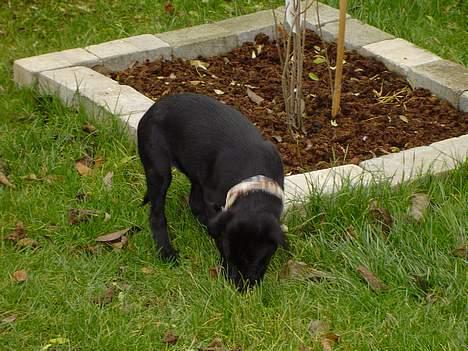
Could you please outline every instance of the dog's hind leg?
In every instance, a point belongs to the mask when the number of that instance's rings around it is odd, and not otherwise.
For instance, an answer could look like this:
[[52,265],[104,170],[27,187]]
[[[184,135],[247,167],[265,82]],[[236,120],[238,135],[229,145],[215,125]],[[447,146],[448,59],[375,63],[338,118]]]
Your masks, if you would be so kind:
[[189,200],[189,204],[192,212],[201,224],[207,226],[208,222],[206,211],[206,205],[204,200],[203,195],[202,189],[200,185],[194,182],[191,183],[191,188]]
[[168,233],[166,217],[164,212],[165,206],[166,194],[172,178],[170,157],[163,147],[153,143],[150,150],[140,149],[140,155],[145,171],[147,183],[147,198],[151,205],[150,214],[150,222],[153,237],[157,245],[160,254],[163,259],[167,261],[175,261],[177,258],[177,253],[171,244]]

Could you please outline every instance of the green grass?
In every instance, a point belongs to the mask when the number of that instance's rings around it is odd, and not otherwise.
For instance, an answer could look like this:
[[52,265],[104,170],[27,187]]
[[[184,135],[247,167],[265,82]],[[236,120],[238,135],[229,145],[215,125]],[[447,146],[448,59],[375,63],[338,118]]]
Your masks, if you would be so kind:
[[[192,217],[185,203],[189,183],[180,174],[176,174],[169,196],[167,214],[174,241],[183,258],[178,268],[165,264],[155,257],[153,242],[148,232],[147,209],[140,206],[144,190],[144,179],[134,145],[120,125],[111,119],[93,121],[83,112],[64,108],[57,99],[38,97],[33,91],[16,89],[11,81],[13,59],[85,45],[146,32],[156,32],[210,21],[267,7],[268,1],[174,1],[177,17],[163,12],[163,2],[137,1],[11,1],[0,4],[0,165],[16,188],[0,187],[0,239],[6,237],[20,220],[24,223],[29,237],[38,241],[40,247],[21,249],[4,240],[0,240],[0,320],[13,314],[18,315],[14,323],[0,322],[0,350],[39,350],[53,338],[64,337],[68,342],[49,349],[64,350],[195,350],[219,336],[229,348],[240,347],[244,350],[298,350],[302,343],[314,350],[321,350],[320,343],[307,333],[309,321],[318,319],[330,322],[332,331],[342,336],[335,350],[460,350],[466,343],[466,262],[452,255],[452,250],[466,238],[468,222],[468,163],[446,176],[427,178],[393,189],[385,185],[368,189],[347,189],[333,197],[313,197],[303,213],[294,213],[287,219],[292,258],[309,263],[332,274],[333,278],[319,283],[277,278],[281,267],[291,257],[283,250],[276,256],[262,286],[243,296],[222,279],[211,279],[207,270],[217,263],[217,252],[203,229]],[[136,225],[144,229],[132,235],[128,246],[118,253],[105,248],[93,255],[84,249],[99,235]],[[381,240],[379,227],[370,218],[367,207],[371,199],[377,199],[391,212],[395,222],[388,241]],[[415,191],[430,194],[432,205],[423,223],[413,223],[406,215],[410,197]],[[105,159],[104,164],[90,177],[80,177],[74,169],[75,160],[85,153]],[[376,294],[361,280],[354,269],[365,264],[389,286],[387,291]],[[67,215],[70,208],[87,208],[109,213],[112,217],[106,222],[103,215],[77,225],[69,225]],[[116,292],[111,303],[101,307],[92,301],[112,285]],[[179,336],[177,345],[166,346],[161,339],[169,329]],[[14,282],[10,274],[20,269],[28,271],[29,279],[23,283]],[[58,176],[50,182],[28,180],[22,177],[32,174]],[[88,135],[80,129],[85,121],[97,125],[97,135]],[[102,179],[109,170],[114,172],[112,189],[106,192]],[[353,226],[354,240],[344,240],[343,232]],[[462,48],[444,40],[445,52]],[[89,192],[87,200],[77,200],[76,193]],[[416,283],[415,275],[424,277],[425,286]],[[143,267],[154,269],[150,275],[142,271]]]
[[[468,51],[466,43],[468,42],[468,2],[461,0],[420,0],[416,1],[398,0],[353,0],[348,2],[348,12],[354,17],[394,35],[405,39],[438,55],[449,60],[468,66]],[[339,0],[323,0],[322,2],[335,7],[339,7]]]

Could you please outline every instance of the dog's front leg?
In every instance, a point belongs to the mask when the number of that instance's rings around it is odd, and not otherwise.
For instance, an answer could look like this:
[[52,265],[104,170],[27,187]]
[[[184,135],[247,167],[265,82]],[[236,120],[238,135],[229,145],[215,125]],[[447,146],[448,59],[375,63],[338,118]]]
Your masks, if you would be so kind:
[[169,234],[167,230],[167,226],[166,219],[164,212],[164,205],[160,203],[158,204],[153,204],[152,202],[151,206],[150,219],[152,234],[155,241],[160,254],[162,258],[166,261],[176,261],[178,256],[176,251],[173,247],[171,243],[169,238]]

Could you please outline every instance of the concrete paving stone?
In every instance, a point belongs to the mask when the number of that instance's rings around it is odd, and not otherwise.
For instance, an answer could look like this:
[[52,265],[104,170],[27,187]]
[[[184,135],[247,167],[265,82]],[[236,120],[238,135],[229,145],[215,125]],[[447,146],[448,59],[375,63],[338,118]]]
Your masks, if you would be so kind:
[[439,60],[432,62],[411,67],[410,66],[408,73],[408,82],[414,87],[427,89],[437,96],[450,102],[454,107],[458,108],[460,97],[465,90],[468,90],[468,69],[461,65],[445,60]]
[[364,185],[371,181],[371,177],[361,168],[355,165],[345,165],[322,170],[289,176],[285,177],[285,200],[286,206],[293,202],[308,200],[306,199],[313,192],[317,192],[321,194],[330,194],[338,191],[346,184],[353,186],[361,184]]
[[[306,28],[317,32],[320,21],[320,26],[333,22],[337,22],[339,19],[339,10],[319,2],[314,2],[311,6],[307,8],[306,15]],[[285,14],[285,6],[280,6],[275,11],[277,15],[283,23]],[[306,5],[306,1],[301,1],[301,9],[304,9]],[[318,4],[319,14],[318,18],[317,15],[316,4]],[[347,14],[346,17],[350,19],[350,15]],[[308,1],[309,6],[313,1]]]
[[146,111],[143,111],[139,112],[134,112],[130,114],[126,115],[119,115],[118,117],[123,123],[127,128],[130,134],[136,138],[137,136],[137,128],[140,121]]
[[111,71],[117,71],[126,69],[136,62],[143,62],[147,60],[153,61],[160,58],[169,59],[171,55],[171,48],[168,44],[155,36],[150,34],[144,34],[123,39],[116,40],[86,47],[85,49],[100,59],[99,65],[103,66]]
[[87,67],[75,66],[76,67],[71,67],[47,71],[40,73],[38,77],[38,85],[40,92],[48,94],[57,94],[66,105],[71,106],[76,106],[77,102],[78,92],[84,90],[92,91],[103,90],[111,90],[118,86],[118,83],[110,78],[102,75]]
[[61,99],[69,106],[77,106],[81,103],[91,115],[97,115],[101,113],[103,109],[111,113],[119,115],[127,115],[136,112],[146,111],[154,102],[131,87],[120,85],[113,80],[98,73],[87,67],[73,67],[58,70],[42,72],[39,77],[39,87],[42,92],[53,93],[58,94]]
[[372,177],[377,181],[384,180],[389,180],[393,185],[410,180],[427,173],[435,174],[447,171],[456,167],[457,161],[436,149],[428,146],[423,146],[414,148],[397,153],[375,158],[361,162],[359,166],[371,173]]
[[[366,45],[386,40],[393,39],[395,37],[374,27],[363,23],[354,19],[346,20],[345,48],[349,50],[357,50]],[[339,22],[332,22],[324,25],[322,29],[323,39],[327,42],[337,42]]]
[[424,50],[405,40],[397,37],[396,39],[386,40],[363,46],[362,48],[358,49],[358,52],[364,56],[372,56],[385,64],[388,69],[406,77],[408,72],[411,67],[436,61],[442,59],[428,51]]
[[80,48],[77,48],[35,56],[16,60],[13,65],[14,81],[20,86],[29,86],[36,83],[38,74],[45,71],[75,66],[87,66],[89,67],[95,65],[99,62],[99,58],[85,50]]
[[459,110],[460,110],[464,112],[468,112],[468,91],[465,91],[465,93],[464,91],[460,97],[459,104]]
[[225,54],[238,46],[238,39],[237,35],[221,27],[214,24],[205,24],[196,26],[158,34],[156,36],[171,46],[173,56],[185,59],[193,59],[200,56],[207,57]]
[[466,161],[468,157],[468,134],[459,137],[453,138],[448,139],[431,144],[430,147],[434,148],[446,156],[454,160],[455,163],[462,163]]
[[235,34],[237,37],[239,45],[245,42],[253,42],[257,34],[262,33],[266,34],[271,38],[275,38],[274,19],[272,10],[266,10],[242,16],[235,17],[214,23],[225,30]]

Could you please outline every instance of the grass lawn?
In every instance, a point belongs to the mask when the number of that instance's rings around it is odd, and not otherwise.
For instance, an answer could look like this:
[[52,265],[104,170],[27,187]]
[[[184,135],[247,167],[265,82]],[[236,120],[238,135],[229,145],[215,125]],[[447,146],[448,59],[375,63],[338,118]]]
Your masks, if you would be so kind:
[[[221,278],[212,277],[209,270],[217,264],[216,250],[201,226],[194,220],[184,200],[189,186],[184,176],[176,174],[168,197],[167,215],[175,245],[183,257],[178,268],[165,264],[155,257],[153,242],[148,232],[147,209],[140,206],[144,191],[144,178],[134,145],[120,125],[111,119],[95,121],[82,112],[65,108],[55,98],[39,97],[32,91],[16,89],[11,81],[13,59],[86,45],[136,34],[156,32],[207,22],[268,7],[269,1],[173,1],[175,13],[164,12],[164,1],[62,1],[40,0],[32,2],[13,0],[0,4],[0,167],[15,187],[0,187],[0,350],[222,350],[207,346],[218,336],[228,349],[257,350],[322,350],[321,337],[310,335],[309,322],[318,320],[328,323],[330,332],[341,336],[333,350],[461,350],[466,344],[466,261],[452,251],[466,241],[468,227],[468,162],[446,176],[425,178],[393,189],[385,185],[370,188],[346,189],[332,197],[313,196],[303,212],[294,212],[287,219],[291,252],[280,251],[275,257],[262,285],[246,295],[240,294]],[[290,259],[305,262],[329,274],[329,278],[319,281],[279,277],[282,266]],[[434,24],[426,39],[438,36],[443,44],[437,53],[463,63],[463,47],[455,42],[444,39],[446,26],[433,15],[432,1],[426,1]],[[129,235],[129,243],[120,251],[94,243],[97,236],[133,226],[142,227],[142,231]],[[411,195],[417,192],[428,194],[432,203],[420,224],[407,216]],[[393,224],[386,239],[369,210],[369,203],[375,199],[392,214]],[[75,169],[75,161],[86,153],[104,161],[88,176],[80,176]],[[374,292],[355,270],[360,265],[366,266],[387,285],[384,291]],[[4,239],[14,231],[17,222],[23,222],[28,237],[38,243],[23,241],[24,247]],[[69,209],[96,209],[95,215],[80,223],[69,224]],[[92,135],[82,130],[83,123],[91,123],[98,129]],[[28,278],[19,283],[13,272],[25,270]],[[103,177],[113,171],[112,188],[106,186]],[[179,337],[175,344],[166,343],[169,332]],[[400,17],[402,30],[410,26]]]

